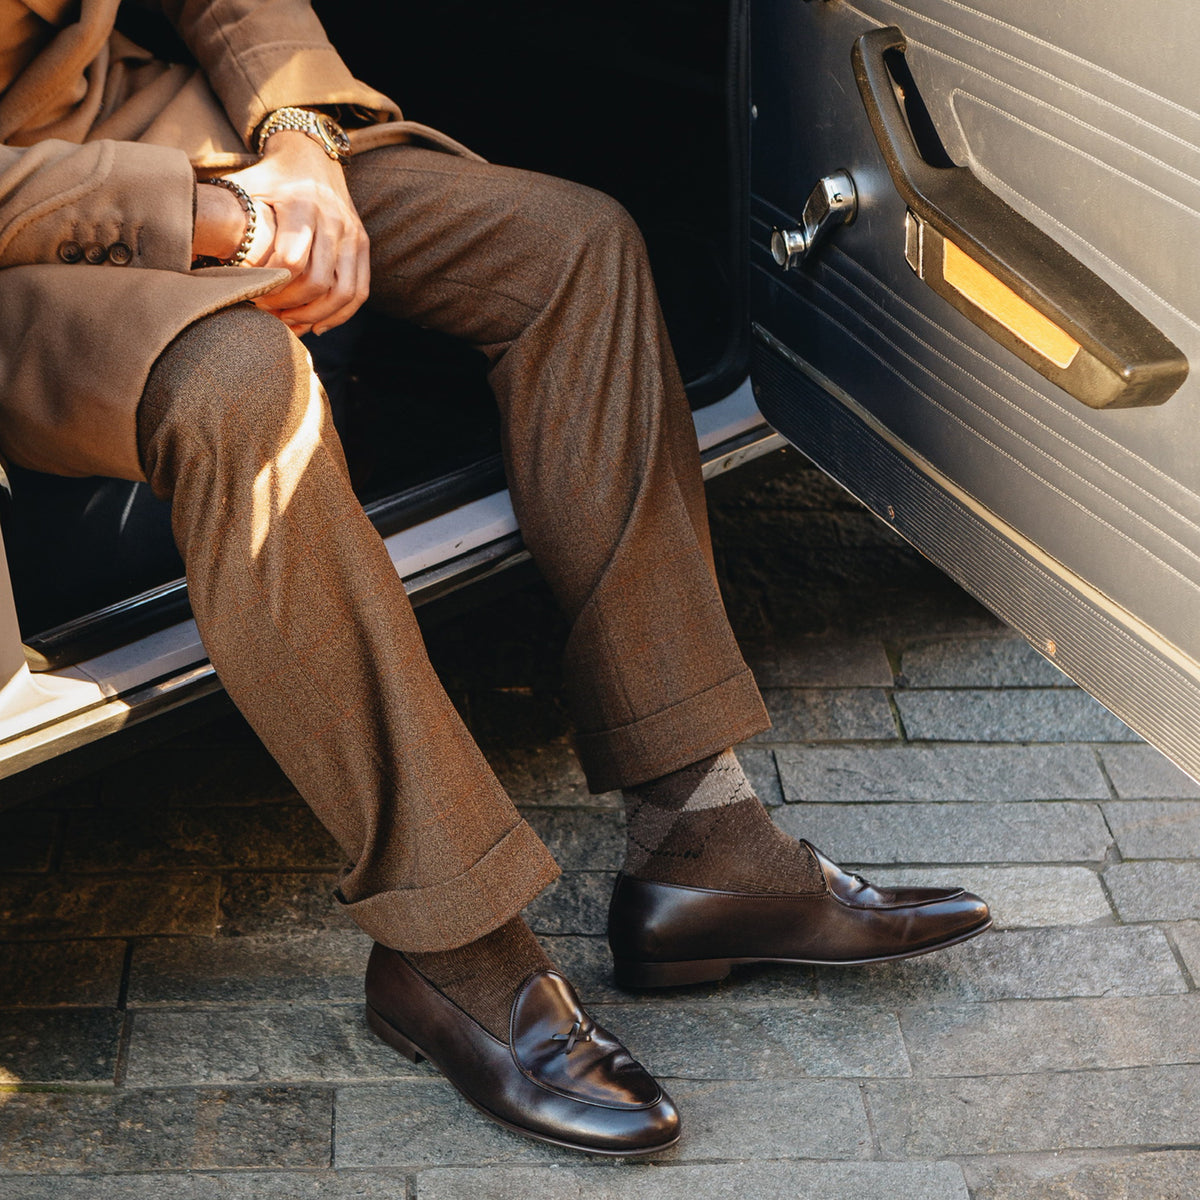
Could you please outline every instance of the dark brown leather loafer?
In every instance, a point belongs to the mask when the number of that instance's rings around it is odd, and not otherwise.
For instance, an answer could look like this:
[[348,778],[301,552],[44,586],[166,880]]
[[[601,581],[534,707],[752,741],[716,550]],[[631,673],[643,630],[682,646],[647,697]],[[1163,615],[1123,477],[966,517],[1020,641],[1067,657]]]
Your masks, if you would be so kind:
[[991,926],[987,903],[962,889],[908,888],[891,890],[874,887],[860,877],[846,872],[805,842],[815,855],[825,878],[825,891],[811,894],[766,895],[724,891],[652,882],[619,875],[610,904],[608,930],[617,985],[630,988],[663,987],[720,980],[728,975],[733,964],[763,962],[850,965],[885,961],[927,953],[972,938]]
[[526,980],[513,999],[508,1045],[493,1036],[431,984],[399,953],[376,943],[370,956],[366,984],[368,1025],[382,1040],[415,1062],[427,1058],[479,1110],[502,1126],[542,1141],[595,1154],[629,1156],[662,1151],[679,1139],[679,1117],[673,1102],[621,1043],[587,1016],[569,982],[555,971],[539,971]]

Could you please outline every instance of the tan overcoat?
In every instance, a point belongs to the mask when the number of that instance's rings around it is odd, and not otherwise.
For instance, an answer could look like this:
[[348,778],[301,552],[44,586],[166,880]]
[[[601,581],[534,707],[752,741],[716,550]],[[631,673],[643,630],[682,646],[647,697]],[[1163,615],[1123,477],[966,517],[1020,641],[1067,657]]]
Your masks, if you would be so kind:
[[249,139],[267,113],[284,105],[335,106],[361,127],[350,132],[356,151],[416,137],[464,154],[459,144],[428,127],[406,121],[391,100],[354,79],[329,43],[307,0],[157,0],[199,62],[199,67],[161,63],[113,29],[120,0],[0,0],[0,453],[22,465],[63,474],[107,474],[142,479],[136,444],[136,407],[154,359],[178,332],[204,314],[263,293],[285,277],[279,272],[238,268],[190,269],[196,172],[228,170],[253,162]]

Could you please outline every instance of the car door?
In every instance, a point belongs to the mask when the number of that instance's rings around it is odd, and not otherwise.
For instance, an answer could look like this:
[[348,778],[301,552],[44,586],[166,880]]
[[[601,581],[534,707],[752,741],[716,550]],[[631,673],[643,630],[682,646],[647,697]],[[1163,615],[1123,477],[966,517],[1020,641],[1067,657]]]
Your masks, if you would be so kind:
[[1200,71],[1200,6],[1192,0],[1150,0],[1138,5],[1072,0],[751,0],[751,297],[754,380],[761,408],[782,433],[1131,726],[1200,778],[1200,371]]

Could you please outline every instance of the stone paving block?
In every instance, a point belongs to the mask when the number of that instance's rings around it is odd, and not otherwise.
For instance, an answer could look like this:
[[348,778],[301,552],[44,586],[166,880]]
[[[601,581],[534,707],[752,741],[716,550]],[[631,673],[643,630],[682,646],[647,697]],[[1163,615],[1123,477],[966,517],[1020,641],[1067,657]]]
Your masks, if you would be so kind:
[[632,1163],[618,1167],[579,1165],[565,1162],[554,1167],[434,1168],[417,1173],[415,1200],[768,1200],[861,1200],[878,1197],[890,1200],[969,1200],[961,1169],[956,1163],[762,1162],[662,1165]]
[[974,1200],[1088,1200],[1195,1200],[1200,1172],[1200,1152],[1193,1150],[1101,1154],[1059,1153],[1051,1155],[976,1158],[962,1164]]
[[1192,978],[1193,984],[1200,983],[1200,920],[1189,920],[1175,923],[1164,927],[1181,955],[1186,969]]
[[860,968],[820,968],[816,974],[821,997],[837,1004],[852,1002],[898,1007],[985,1000],[1066,998],[1076,996],[1128,996],[1182,993],[1188,989],[1164,934],[1159,929],[1126,927],[1074,929],[1035,929],[1006,932],[988,931],[973,940],[927,956]]
[[216,931],[218,884],[216,875],[194,872],[172,874],[124,875],[113,879],[94,875],[55,875],[48,879],[35,876],[9,876],[0,878],[0,924],[7,939],[97,938],[171,934],[211,935]]
[[1100,748],[1100,755],[1119,796],[1124,799],[1156,798],[1161,799],[1177,799],[1200,798],[1200,785],[1172,763],[1151,745],[1110,745]]
[[1140,742],[1138,735],[1083,691],[1062,689],[1010,689],[998,690],[961,689],[896,692],[895,699],[907,737],[912,740],[992,742]]
[[0,1008],[15,1007],[41,1008],[59,1005],[113,1007],[118,1003],[126,950],[126,943],[118,940],[0,943]]
[[220,805],[251,807],[275,803],[298,803],[298,793],[263,746],[248,730],[250,740],[220,746],[219,754],[213,742],[188,746],[177,739],[165,745],[144,750],[133,760],[116,764],[101,775],[99,798],[104,808],[127,806],[159,809],[165,805],[206,807]]
[[356,1003],[362,1000],[364,972],[372,940],[356,928],[287,935],[265,935],[242,937],[145,939],[135,942],[127,1000],[131,1007],[161,1005],[227,1005],[279,1002],[299,1004]]
[[972,803],[941,802],[928,804],[900,803],[882,806],[809,804],[783,807],[773,814],[781,827],[794,836],[808,839],[834,860],[844,864],[967,863],[1101,862],[1112,840],[1098,805],[1080,802]]
[[885,692],[873,689],[768,689],[762,691],[773,727],[749,740],[752,745],[758,743],[891,740],[900,737]]
[[1121,919],[1128,922],[1145,921],[1175,921],[1200,917],[1200,862],[1182,862],[1145,861],[1114,864],[1106,869],[1104,877]]
[[737,757],[755,793],[765,806],[772,807],[782,804],[784,800],[774,751],[768,749],[746,746],[737,748]]
[[266,1168],[309,1168],[329,1165],[333,1092],[329,1088],[280,1088],[121,1090],[96,1093],[62,1092],[8,1094],[0,1106],[0,1174],[27,1173],[146,1171],[261,1167]]
[[160,809],[109,807],[72,813],[65,837],[64,868],[77,871],[110,871],[116,862],[128,870],[176,869],[191,867],[254,869],[341,867],[345,856],[306,806],[264,804],[253,808],[235,807]]
[[765,643],[749,643],[742,646],[743,653],[761,688],[795,687],[808,688],[891,688],[894,682],[893,672],[882,642],[872,639],[821,636],[817,637],[780,637]]
[[118,1045],[123,1015],[114,1009],[42,1010],[25,1009],[6,1013],[0,1019],[0,1084],[8,1085],[44,1083],[113,1083]]
[[540,938],[553,960],[576,987],[585,1004],[594,1005],[603,1003],[659,1005],[671,1001],[731,1003],[794,1003],[815,998],[816,990],[813,969],[805,966],[753,967],[738,968],[728,980],[680,989],[625,991],[616,988],[612,982],[611,958],[606,939],[598,937],[567,937]]
[[988,902],[996,929],[1113,923],[1113,912],[1096,871],[1086,867],[1041,866],[1037,867],[961,867],[955,866],[952,881],[945,868],[904,868],[872,867],[870,877],[872,882],[884,886],[944,886],[950,882],[982,897]]
[[416,1066],[381,1042],[365,1025],[362,1002],[336,1007],[262,1007],[193,1011],[143,1010],[132,1015],[126,1078],[130,1086],[173,1086],[217,1084],[373,1081],[436,1074],[428,1065]]
[[1127,1069],[906,1081],[870,1080],[863,1085],[884,1158],[917,1158],[1129,1146],[1170,1146],[1200,1142],[1200,1065]]
[[1200,858],[1200,801],[1164,801],[1145,799],[1129,801],[1109,801],[1102,806],[1123,859],[1183,858]]
[[414,1167],[429,1164],[553,1163],[565,1152],[503,1129],[474,1110],[444,1079],[423,1077],[380,1085],[356,1085],[337,1089],[333,1165],[338,1168]]
[[403,1172],[341,1172],[330,1170],[283,1171],[234,1171],[208,1173],[192,1171],[171,1173],[58,1175],[47,1178],[9,1176],[4,1180],[4,1200],[404,1200],[408,1181]]
[[839,1159],[863,1159],[872,1157],[871,1137],[858,1084],[852,1081],[772,1082],[672,1081],[668,1089],[683,1115],[684,1132],[675,1155],[682,1161],[734,1159],[758,1160],[782,1158]]
[[842,747],[781,747],[775,750],[785,797],[789,802],[875,803],[897,801],[1108,800],[1109,791],[1091,746],[981,746],[904,744],[897,746]]
[[340,881],[340,873],[234,873],[225,875],[222,886],[219,933],[228,936],[249,936],[259,934],[286,934],[327,929],[358,929],[343,906],[335,900],[334,893]]
[[525,917],[536,933],[555,935],[605,935],[608,908],[616,872],[567,871],[543,891],[525,910]]
[[1041,1001],[1016,1001],[907,1009],[899,1015],[914,1074],[919,1076],[992,1075],[1200,1063],[1200,993],[1182,995]]
[[576,809],[532,809],[524,813],[532,828],[546,844],[564,871],[615,871],[621,867],[625,851],[625,835],[623,814],[609,810],[596,811]]
[[0,871],[39,872],[49,869],[60,819],[57,813],[46,811],[17,810],[0,813]]
[[953,688],[1074,687],[1073,682],[1051,662],[1019,636],[996,638],[954,638],[916,644],[904,648],[900,661],[900,674],[903,685],[912,688]]
[[597,795],[590,794],[584,775],[567,736],[528,745],[486,743],[484,750],[490,764],[511,798],[517,806],[594,807],[615,807],[619,805],[619,795],[614,792]]
[[829,1007],[778,1005],[755,1007],[745,1002],[692,1004],[665,996],[655,1005],[595,1005],[590,1010],[597,1021],[616,1034],[655,1076],[666,1079],[797,1079],[813,1077],[903,1076],[909,1074],[909,1064],[895,1013],[856,1006],[853,1012],[832,1011]]

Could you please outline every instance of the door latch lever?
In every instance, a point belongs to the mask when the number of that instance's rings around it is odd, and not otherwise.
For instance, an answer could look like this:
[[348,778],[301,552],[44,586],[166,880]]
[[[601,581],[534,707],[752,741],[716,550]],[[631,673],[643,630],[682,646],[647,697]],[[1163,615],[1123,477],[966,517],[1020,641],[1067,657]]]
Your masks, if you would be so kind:
[[820,244],[839,226],[853,221],[857,211],[857,193],[853,179],[848,171],[840,170],[820,179],[806,201],[799,228],[773,230],[770,242],[771,253],[776,263],[786,271],[806,261]]

